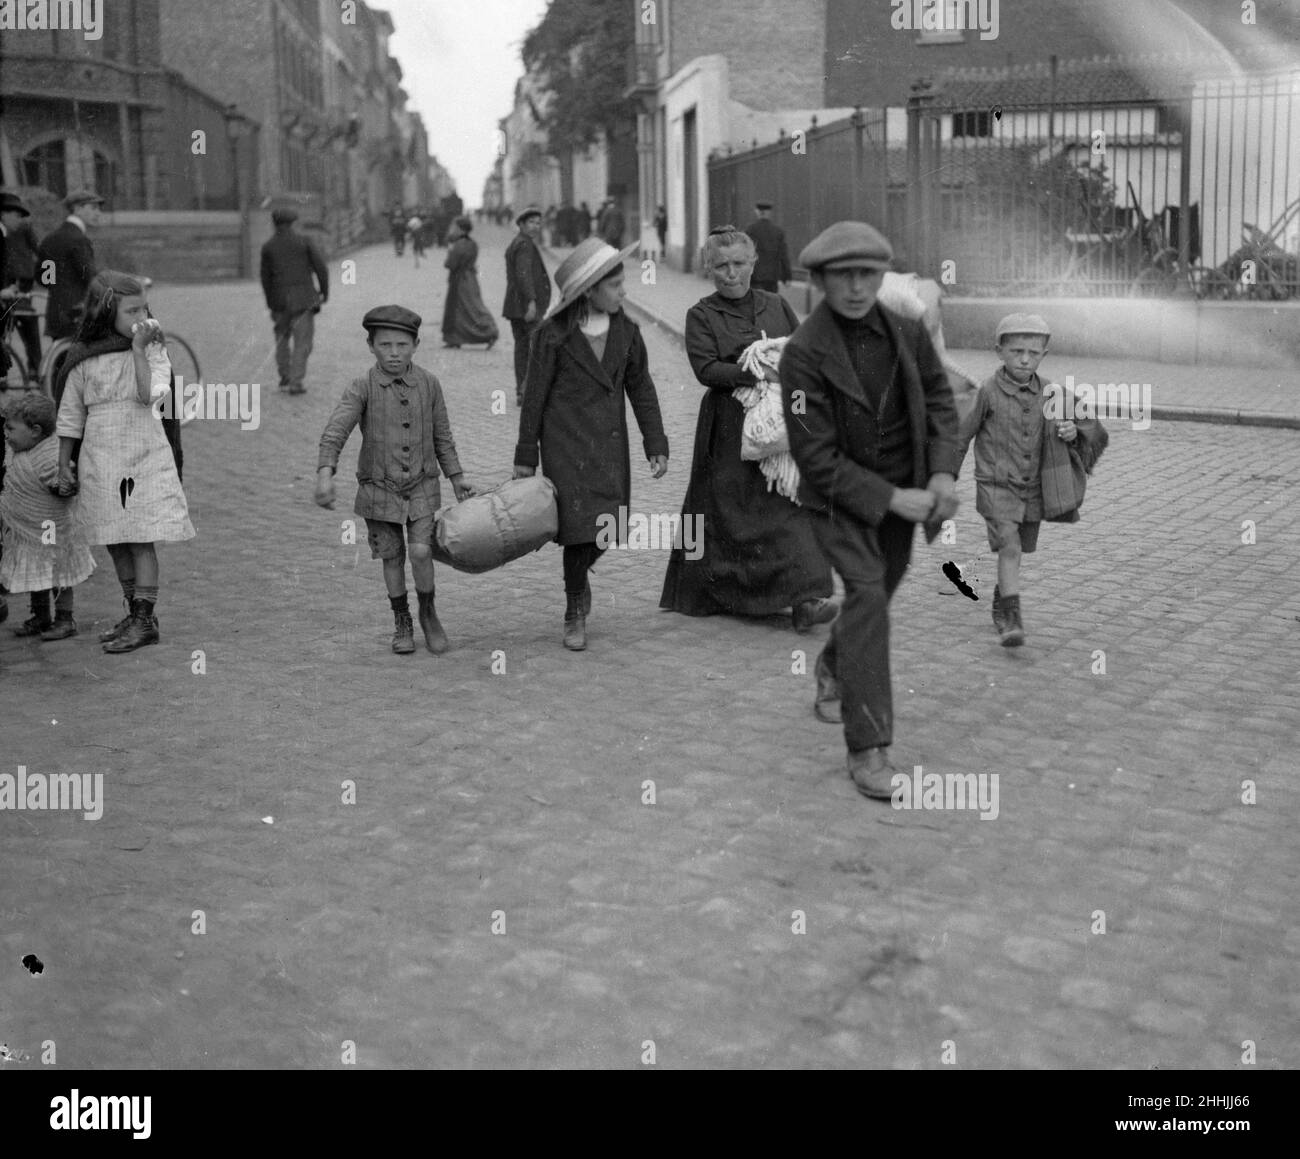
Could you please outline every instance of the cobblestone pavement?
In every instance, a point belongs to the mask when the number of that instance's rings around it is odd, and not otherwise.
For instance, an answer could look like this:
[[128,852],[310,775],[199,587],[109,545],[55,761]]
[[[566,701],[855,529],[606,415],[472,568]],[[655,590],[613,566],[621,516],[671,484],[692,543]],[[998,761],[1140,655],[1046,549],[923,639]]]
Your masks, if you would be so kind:
[[[1138,431],[1116,422],[1079,526],[1048,526],[1025,574],[1026,647],[999,648],[986,610],[994,576],[967,477],[954,545],[920,546],[892,611],[899,767],[999,776],[999,812],[897,810],[858,797],[844,775],[841,731],[812,717],[812,659],[826,632],[798,638],[781,618],[692,620],[657,610],[665,552],[614,552],[596,569],[588,653],[561,649],[562,585],[556,547],[477,578],[439,568],[439,608],[454,645],[445,656],[393,657],[380,569],[364,547],[342,543],[358,439],[344,451],[337,511],[311,504],[317,439],[344,382],[367,363],[359,319],[368,306],[398,298],[427,318],[420,361],[441,375],[465,469],[480,486],[508,477],[516,431],[509,332],[492,352],[440,350],[441,252],[419,269],[379,247],[357,255],[357,285],[336,287],[322,319],[304,398],[263,390],[259,429],[206,420],[186,427],[186,486],[198,539],[162,549],[161,646],[107,657],[93,635],[121,614],[108,560],[78,593],[79,638],[30,644],[0,628],[4,773],[103,773],[103,815],[0,811],[0,1039],[35,1067],[51,1039],[60,1065],[103,1067],[337,1066],[350,1042],[360,1066],[606,1067],[664,1066],[1237,1068],[1250,1041],[1261,1069],[1298,1066],[1296,787],[1300,440],[1290,431],[1175,423]],[[251,284],[157,288],[153,303],[168,328],[195,339],[209,379],[272,382],[269,321]],[[674,454],[663,481],[635,462],[634,509],[675,513],[683,497],[700,390],[674,343],[650,327],[645,334]],[[482,228],[484,298],[500,305],[504,232]],[[946,559],[969,565],[979,603],[956,594],[939,573]]]

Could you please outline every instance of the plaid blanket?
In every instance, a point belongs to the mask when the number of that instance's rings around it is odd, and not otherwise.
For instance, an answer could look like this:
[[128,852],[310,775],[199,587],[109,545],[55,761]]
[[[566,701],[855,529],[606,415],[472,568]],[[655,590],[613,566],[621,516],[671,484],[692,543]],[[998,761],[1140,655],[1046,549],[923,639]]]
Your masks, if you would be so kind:
[[[1076,523],[1085,496],[1087,479],[1108,444],[1109,434],[1098,419],[1074,418],[1079,437],[1069,444],[1056,435],[1055,422],[1044,423],[1041,465],[1041,488],[1044,520]],[[1056,389],[1064,393],[1064,415],[1075,415],[1075,400],[1073,393],[1056,384],[1049,384],[1043,393]]]

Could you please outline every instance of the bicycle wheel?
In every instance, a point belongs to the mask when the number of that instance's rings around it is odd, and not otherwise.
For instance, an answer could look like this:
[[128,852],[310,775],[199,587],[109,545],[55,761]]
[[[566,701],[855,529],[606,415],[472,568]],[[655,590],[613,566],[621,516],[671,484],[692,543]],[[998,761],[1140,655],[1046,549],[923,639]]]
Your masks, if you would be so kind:
[[178,386],[182,388],[184,384],[202,382],[200,366],[193,350],[187,342],[175,334],[164,333],[164,342]]
[[45,353],[39,371],[39,377],[41,385],[46,394],[53,398],[53,388],[57,374],[73,343],[71,339],[63,338],[55,341]]

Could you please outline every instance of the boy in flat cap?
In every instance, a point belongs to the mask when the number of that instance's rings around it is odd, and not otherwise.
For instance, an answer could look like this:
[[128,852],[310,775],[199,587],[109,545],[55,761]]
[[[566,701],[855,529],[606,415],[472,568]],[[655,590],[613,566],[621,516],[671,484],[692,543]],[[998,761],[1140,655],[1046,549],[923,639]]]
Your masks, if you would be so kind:
[[1005,316],[997,326],[995,349],[1003,365],[979,387],[973,406],[959,425],[959,463],[973,439],[975,444],[976,511],[985,517],[989,547],[997,554],[998,581],[994,590],[992,616],[1003,647],[1023,645],[1025,639],[1020,606],[1020,566],[1022,554],[1035,553],[1042,519],[1074,523],[1083,494],[1083,479],[1075,480],[1074,459],[1086,477],[1109,439],[1102,425],[1093,418],[1077,418],[1073,399],[1063,394],[1055,410],[1036,369],[1046,354],[1051,333],[1045,319],[1038,315],[1018,313]]
[[406,589],[405,566],[408,545],[418,598],[419,620],[428,650],[439,655],[450,646],[435,611],[435,581],[432,554],[435,515],[440,505],[439,468],[450,478],[458,502],[474,494],[474,489],[464,478],[457,454],[441,386],[436,377],[411,361],[419,342],[420,316],[402,306],[392,305],[373,308],[362,320],[376,365],[348,386],[327,425],[320,443],[315,500],[322,507],[333,508],[335,473],[340,452],[353,428],[360,423],[363,439],[357,467],[358,489],[353,511],[365,519],[373,558],[382,559],[385,582],[397,626],[391,648],[396,654],[414,653],[413,626]]
[[928,541],[956,511],[957,414],[946,371],[923,324],[891,313],[875,301],[893,254],[888,240],[864,222],[839,222],[825,230],[802,251],[800,260],[825,298],[786,343],[779,370],[790,449],[802,476],[798,499],[809,509],[819,543],[845,584],[845,602],[815,667],[817,688],[814,711],[823,722],[843,722],[849,775],[862,795],[889,800],[895,771],[887,756],[894,735],[889,660],[889,601],[909,565],[915,524],[924,523]]
[[261,249],[260,274],[266,302],[273,318],[279,387],[291,394],[305,394],[304,377],[314,338],[314,316],[327,301],[329,292],[327,267],[316,244],[292,229],[298,213],[284,206],[273,211],[274,235]]

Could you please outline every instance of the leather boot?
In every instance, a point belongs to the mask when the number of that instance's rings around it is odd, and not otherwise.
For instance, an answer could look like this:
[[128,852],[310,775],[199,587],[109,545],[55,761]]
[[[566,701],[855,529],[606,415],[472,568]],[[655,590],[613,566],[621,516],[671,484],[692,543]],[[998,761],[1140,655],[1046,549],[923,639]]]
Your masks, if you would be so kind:
[[30,593],[30,618],[12,632],[17,637],[37,636],[51,627],[54,621],[51,612],[50,595],[48,591]]
[[992,618],[995,628],[1001,637],[1004,628],[1005,618],[1003,603],[999,587],[995,585],[993,596],[992,613]]
[[1003,618],[1003,624],[1000,630],[1001,644],[1005,647],[1014,647],[1022,645],[1026,639],[1021,620],[1020,598],[1017,594],[1002,598]]
[[41,640],[49,642],[69,638],[77,634],[77,626],[73,614],[66,612],[57,612],[54,623],[47,629],[41,633]]
[[823,653],[819,654],[815,664],[816,690],[814,708],[815,717],[826,723],[842,723],[841,704],[841,696],[837,680],[830,670]]
[[583,601],[583,593],[574,595],[566,593],[566,609],[564,624],[563,646],[567,649],[576,651],[585,650],[586,644],[585,616],[582,611]]
[[794,606],[792,610],[792,619],[794,630],[800,634],[805,634],[818,624],[827,623],[835,619],[840,609],[839,603],[833,599],[824,598],[804,601]]
[[130,622],[117,638],[103,645],[103,651],[114,654],[132,651],[144,646],[159,643],[160,637],[157,618],[153,616],[145,600],[133,599],[131,603],[132,616]]
[[127,609],[127,614],[110,628],[99,634],[100,643],[106,643],[118,638],[131,622],[132,616],[129,601],[124,601]]
[[414,653],[415,649],[412,618],[408,610],[407,612],[395,612],[395,631],[391,645],[393,653],[405,655]]
[[848,775],[861,795],[877,799],[890,800],[893,794],[893,778],[897,771],[889,761],[887,749],[882,746],[859,751],[849,751],[847,755]]
[[449,641],[436,615],[433,591],[426,593],[417,593],[419,622],[428,650],[435,654],[444,654],[449,649]]

